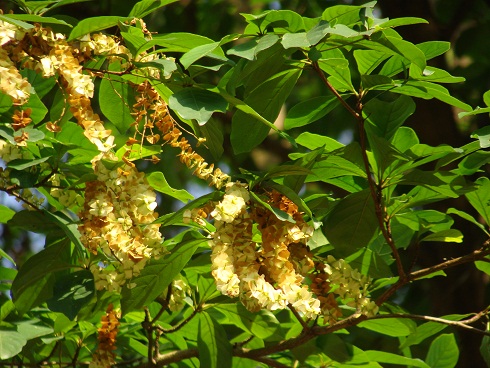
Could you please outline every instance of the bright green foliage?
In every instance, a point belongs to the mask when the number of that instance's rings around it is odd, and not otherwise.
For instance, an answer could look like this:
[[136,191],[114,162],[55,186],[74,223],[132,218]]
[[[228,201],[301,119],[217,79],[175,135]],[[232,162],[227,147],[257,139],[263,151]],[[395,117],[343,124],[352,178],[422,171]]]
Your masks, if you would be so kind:
[[[115,344],[115,362],[124,366],[219,367],[380,367],[389,366],[447,368],[458,366],[458,341],[448,326],[473,329],[466,323],[473,315],[450,314],[439,318],[412,313],[399,292],[460,264],[471,263],[489,275],[489,239],[479,244],[466,244],[465,234],[455,226],[455,219],[467,221],[487,239],[490,233],[490,182],[484,173],[490,158],[490,128],[486,126],[473,132],[470,143],[460,147],[426,145],[405,122],[415,111],[418,99],[437,100],[459,109],[461,118],[490,112],[490,90],[482,98],[487,107],[475,109],[450,94],[444,84],[463,83],[464,79],[427,64],[449,50],[450,44],[438,40],[416,44],[398,34],[397,27],[427,22],[419,18],[378,19],[372,12],[376,3],[331,6],[312,19],[290,10],[271,10],[256,14],[243,14],[243,32],[212,38],[184,32],[153,34],[138,20],[166,7],[180,7],[171,0],[140,0],[126,16],[107,15],[80,20],[56,15],[51,10],[80,0],[16,2],[25,14],[0,14],[0,33],[14,26],[26,33],[42,24],[64,33],[63,45],[77,49],[101,33],[116,34],[121,47],[107,52],[77,53],[80,65],[77,76],[85,76],[96,92],[77,92],[61,67],[45,77],[34,45],[23,39],[25,56],[32,59],[18,74],[33,87],[27,102],[12,94],[20,88],[11,80],[5,84],[9,71],[0,63],[0,149],[6,166],[0,172],[0,190],[24,203],[29,210],[4,202],[0,207],[0,224],[19,235],[26,231],[44,235],[41,250],[18,264],[14,253],[1,249],[0,286],[0,365],[76,365],[91,362],[98,343],[98,330],[109,305],[121,312]],[[331,321],[325,313],[307,319],[301,305],[251,309],[244,289],[233,299],[217,290],[215,281],[218,265],[209,243],[221,225],[214,211],[228,188],[213,179],[203,157],[249,188],[248,215],[271,214],[269,218],[285,227],[299,222],[288,206],[295,207],[311,233],[298,261],[313,260],[302,285],[320,300],[349,285],[334,285],[323,293],[314,288],[332,254],[370,280],[368,296],[380,309],[368,314],[349,304],[349,296],[337,298],[334,308],[339,314]],[[156,240],[148,254],[132,253],[130,270],[112,247],[109,252],[87,245],[102,234],[86,235],[86,227],[101,228],[109,221],[103,212],[119,204],[105,202],[96,208],[88,205],[89,196],[111,193],[124,204],[143,194],[148,197],[159,191],[157,212],[153,218],[155,195],[146,202],[145,219],[129,232],[140,243]],[[259,170],[239,167],[239,163],[263,150],[271,136],[287,147],[288,159]],[[415,269],[413,256],[422,247],[444,247],[446,243],[461,243],[466,255]],[[135,181],[136,192],[117,193],[126,182],[110,187],[111,177],[100,174],[106,171]],[[443,212],[431,205],[455,198],[472,206],[474,214],[452,207]],[[191,144],[185,147],[156,123],[169,121]],[[81,119],[75,98],[84,95],[92,103],[89,118]],[[268,239],[257,221],[251,229],[251,239],[259,248]],[[257,272],[266,279],[273,279],[263,262],[265,250],[245,266],[261,265]],[[328,133],[328,125],[342,126],[354,139],[342,140]],[[186,172],[212,183],[211,193],[196,190],[197,184]],[[11,40],[0,46],[1,55],[9,55],[9,47],[23,38]],[[300,92],[310,82],[318,85],[313,95]],[[90,124],[101,119],[97,137],[90,135]],[[271,193],[278,193],[285,207],[274,206]],[[102,263],[113,279],[101,283]],[[489,362],[487,335],[481,349],[484,359]],[[148,238],[156,226],[166,239]],[[286,259],[301,240],[288,243]],[[166,110],[162,116],[153,102],[158,100]],[[29,122],[18,127],[21,110]],[[125,279],[112,290],[109,286],[118,277]],[[238,283],[242,289],[252,279],[241,279]],[[488,314],[485,308],[474,320]],[[155,120],[142,120],[146,113]],[[14,59],[12,69],[22,64]]]

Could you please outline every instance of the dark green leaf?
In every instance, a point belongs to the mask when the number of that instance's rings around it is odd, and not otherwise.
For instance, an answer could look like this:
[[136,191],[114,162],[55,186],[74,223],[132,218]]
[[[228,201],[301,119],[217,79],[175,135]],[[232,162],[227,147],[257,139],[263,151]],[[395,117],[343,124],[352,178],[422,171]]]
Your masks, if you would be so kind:
[[300,127],[314,122],[320,119],[331,111],[340,104],[338,100],[335,96],[320,96],[298,103],[289,110],[284,123],[284,129],[288,130],[294,128]]
[[373,200],[368,189],[349,195],[340,200],[329,214],[325,224],[325,233],[329,241],[342,256],[351,254],[361,248],[368,244],[378,230],[378,222],[376,218]]
[[[262,83],[249,94],[244,102],[267,120],[273,120],[277,117],[284,102],[291,92],[295,85],[297,80],[301,74],[301,70],[293,69],[289,69],[274,75],[270,78]],[[241,111],[237,111],[234,116],[232,122],[231,143],[236,154],[247,152],[263,141],[269,132],[270,128],[261,121],[256,119],[250,119],[249,115]]]
[[160,259],[150,262],[142,271],[139,275],[131,280],[136,286],[130,289],[124,288],[122,292],[121,307],[124,314],[133,310],[138,309],[149,303],[162,293],[185,266],[192,256],[199,245],[207,241],[204,237],[196,239],[192,238],[184,240],[168,254]]
[[73,267],[64,261],[68,252],[70,252],[70,241],[60,241],[60,242],[45,249],[29,258],[23,265],[20,270],[12,285],[12,292],[15,305],[19,314],[24,314],[32,308],[44,302],[52,296],[55,277],[54,272],[68,269]]
[[464,158],[458,165],[459,171],[462,175],[471,175],[475,173],[481,169],[485,165],[490,161],[490,152],[486,151],[478,151],[473,153],[472,153]]
[[469,202],[473,206],[486,222],[487,226],[490,226],[490,180],[486,177],[481,177],[474,183],[478,185],[478,189],[465,195]]
[[199,360],[202,367],[216,368],[221,367],[230,367],[232,359],[232,348],[225,331],[221,325],[214,321],[210,315],[204,311],[199,314],[199,327],[197,344],[199,352]]
[[361,75],[367,75],[374,71],[377,66],[378,66],[385,60],[390,56],[383,52],[376,50],[354,50],[353,54],[357,63],[357,67]]
[[390,269],[383,259],[376,253],[369,249],[364,248],[344,259],[352,266],[352,267],[359,270],[363,275],[368,275],[373,278],[377,278],[392,277],[393,275]]
[[455,338],[453,334],[444,334],[437,337],[431,344],[425,361],[432,368],[455,368],[458,361],[459,355],[459,350]]
[[46,302],[51,311],[62,313],[71,320],[74,320],[81,308],[89,302],[95,294],[94,280],[92,273],[88,270],[82,270],[64,276],[56,281],[54,288],[53,297]]
[[[44,104],[41,100],[39,96],[35,94],[31,94],[27,103],[23,105],[23,110],[30,108],[31,110],[30,118],[31,118],[33,123],[38,123],[42,121],[46,115],[48,111],[48,110]],[[28,138],[34,139],[34,137],[30,137]],[[35,129],[31,129],[32,132]]]
[[[53,88],[56,83],[56,79],[53,77],[47,78],[43,77],[41,73],[31,69],[21,69],[21,75],[27,78],[29,82],[34,88],[38,97],[42,98]],[[1,106],[1,100],[0,103]]]
[[7,111],[11,108],[13,104],[12,97],[2,92],[0,92],[0,114],[1,114]]
[[293,223],[297,222],[289,215],[289,214],[275,207],[273,207],[269,204],[261,199],[258,195],[253,192],[250,192],[250,197],[256,202],[260,205],[266,208],[276,216],[279,220],[283,221],[287,221]]
[[211,119],[204,125],[199,126],[200,131],[202,136],[206,139],[205,144],[206,148],[208,148],[212,155],[217,162],[221,157],[224,151],[224,143],[223,127],[220,121]]
[[469,214],[463,211],[453,208],[449,208],[446,213],[449,214],[454,214],[472,223],[482,230],[485,233],[489,236],[490,236],[490,234],[487,230],[484,225],[480,223],[477,219]]
[[181,90],[172,95],[169,100],[169,107],[185,119],[195,119],[200,125],[204,125],[215,111],[225,112],[227,108],[227,103],[224,98],[217,94],[210,91],[193,87],[189,87]]

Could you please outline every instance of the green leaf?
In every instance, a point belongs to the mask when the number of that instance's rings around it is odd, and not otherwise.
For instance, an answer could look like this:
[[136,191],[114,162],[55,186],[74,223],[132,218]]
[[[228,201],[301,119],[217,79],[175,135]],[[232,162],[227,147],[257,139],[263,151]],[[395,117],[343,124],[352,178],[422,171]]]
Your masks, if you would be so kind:
[[339,23],[349,25],[357,22],[361,20],[360,16],[362,8],[372,8],[377,2],[371,1],[359,6],[345,5],[337,5],[328,7],[322,14],[322,19],[323,19],[331,23],[337,24]]
[[214,321],[212,317],[206,312],[204,311],[199,314],[199,326],[197,343],[199,352],[199,360],[202,367],[216,368],[221,367],[230,367],[232,359],[232,347],[229,341],[226,333],[222,326]]
[[213,43],[213,40],[207,37],[190,33],[182,32],[176,32],[163,35],[156,35],[138,50],[138,54],[151,48],[155,46],[159,46],[163,47],[162,51],[166,53],[171,52],[181,52],[185,53],[199,46],[208,44]]
[[296,142],[300,145],[312,150],[322,147],[324,147],[326,152],[333,151],[340,148],[344,147],[344,145],[334,139],[327,136],[315,134],[307,132],[303,132],[296,138]]
[[199,126],[202,138],[203,137],[206,139],[205,144],[206,148],[208,148],[216,162],[220,159],[224,152],[224,142],[223,127],[220,121],[211,119],[205,125]]
[[432,368],[451,368],[455,367],[458,361],[459,355],[459,350],[455,338],[453,334],[444,334],[437,337],[431,344],[425,360],[428,365]]
[[169,107],[180,115],[183,119],[195,119],[201,125],[205,125],[215,111],[225,112],[227,108],[227,103],[225,99],[218,94],[211,91],[193,87],[189,87],[181,90],[172,95],[169,100]]
[[432,368],[423,361],[419,359],[410,358],[394,354],[387,352],[371,350],[365,351],[365,352],[368,357],[370,361],[388,364],[402,365],[404,366],[426,368]]
[[[278,115],[284,102],[293,89],[302,71],[297,69],[288,69],[273,76],[256,87],[247,97],[244,102],[267,120],[274,120]],[[235,154],[247,152],[262,142],[266,137],[271,127],[263,124],[263,121],[256,119],[250,119],[250,115],[242,111],[238,111],[234,114],[232,122],[231,141]]]
[[54,288],[53,297],[46,302],[51,311],[62,313],[71,320],[74,320],[81,308],[85,306],[92,298],[95,294],[94,279],[92,273],[88,270],[81,270],[64,276],[55,282]]
[[86,18],[80,21],[73,29],[68,38],[68,42],[88,34],[100,31],[108,28],[116,26],[120,23],[123,23],[131,18],[127,17],[111,16],[97,16],[99,17]]
[[381,33],[377,33],[372,36],[372,40],[384,46],[390,50],[396,55],[400,55],[416,65],[422,70],[424,70],[426,66],[426,58],[424,53],[414,44],[399,38],[397,38]]
[[357,65],[359,71],[361,75],[367,75],[373,72],[376,68],[378,66],[385,60],[390,56],[383,52],[376,50],[355,50],[353,52]]
[[170,187],[164,176],[163,172],[152,172],[146,177],[150,185],[156,190],[179,200],[185,203],[189,200],[193,200],[195,198],[184,189],[175,189]]
[[488,125],[472,132],[471,138],[476,138],[479,140],[481,149],[482,148],[486,148],[490,147],[490,125]]
[[178,0],[140,0],[133,7],[128,15],[128,17],[142,18],[151,13],[167,5],[177,1]]
[[[38,123],[42,121],[46,115],[48,111],[48,110],[44,104],[41,100],[39,96],[35,94],[31,94],[27,103],[23,105],[23,109],[31,108],[31,112],[30,117],[31,118],[33,123]],[[31,128],[31,132],[36,130],[32,129]],[[29,137],[32,139],[35,137]]]
[[39,337],[48,335],[54,332],[53,328],[37,324],[40,321],[36,320],[28,320],[15,323],[17,324],[17,330],[26,340],[30,340]]
[[292,48],[306,48],[310,46],[311,45],[309,41],[308,42],[307,33],[305,32],[300,32],[298,33],[287,33],[283,35],[281,43],[285,49]]
[[0,20],[7,22],[16,26],[23,29],[28,30],[34,28],[34,25],[9,17],[3,14],[0,14]]
[[209,43],[195,47],[187,52],[180,58],[180,62],[185,69],[187,69],[195,62],[203,57],[207,57],[221,61],[226,62],[228,61],[220,47],[220,42],[213,42]]
[[4,205],[0,205],[0,223],[6,224],[15,214],[15,211]]
[[[410,346],[420,344],[428,338],[437,334],[441,331],[448,327],[449,325],[435,322],[427,322],[418,326],[414,332],[409,336],[406,339],[400,346],[401,351],[402,350]],[[452,321],[457,321],[467,317],[470,315],[463,315],[455,314],[453,315],[447,315],[439,318]]]
[[79,251],[78,255],[82,256],[81,252],[83,252],[85,248],[80,239],[81,237],[80,233],[78,229],[78,223],[71,218],[66,214],[62,212],[50,212],[45,210],[42,213],[61,229],[64,233],[71,241],[76,246],[75,251]]
[[377,332],[384,335],[395,337],[400,337],[407,336],[414,332],[416,328],[416,323],[409,319],[397,318],[383,318],[381,319],[372,319],[361,322],[358,326],[369,330]]
[[350,194],[339,201],[329,214],[325,224],[325,233],[329,241],[341,255],[348,255],[367,245],[378,230],[378,222],[375,213],[374,202],[368,189],[359,192]]
[[71,28],[72,26],[64,21],[56,18],[50,17],[46,17],[38,15],[32,14],[5,14],[4,17],[22,21],[24,22],[28,22],[44,24],[54,24],[63,25],[67,26]]
[[231,48],[226,53],[230,55],[234,55],[250,60],[256,60],[258,54],[262,51],[266,50],[274,45],[279,41],[279,37],[274,34],[268,34],[258,38],[253,39],[244,43],[239,44]]
[[459,171],[462,175],[471,175],[475,173],[481,169],[485,165],[490,161],[490,152],[486,151],[478,151],[473,153],[472,153],[464,158],[458,165]]
[[447,242],[462,243],[463,241],[463,235],[459,230],[455,229],[446,229],[448,230],[443,230],[430,234],[420,240],[422,241],[426,241]]
[[204,237],[196,239],[192,238],[184,240],[168,254],[160,259],[151,261],[142,271],[139,276],[133,278],[131,282],[137,285],[130,289],[124,288],[122,292],[121,307],[124,314],[133,310],[138,309],[149,303],[162,293],[185,266],[192,256],[199,245],[207,241]]
[[49,299],[52,295],[55,278],[54,272],[68,269],[73,267],[64,261],[66,255],[70,250],[70,241],[60,241],[60,242],[45,249],[29,258],[20,269],[19,272],[12,285],[12,290],[13,298],[16,308],[21,315],[38,305]]
[[[352,83],[348,60],[340,57],[334,58],[323,59],[324,55],[322,53],[322,59],[318,60],[318,64],[322,70],[326,72],[329,76],[328,79],[335,89],[342,92],[347,91],[355,92],[355,89]],[[343,56],[341,52],[337,52],[338,56]]]
[[262,206],[266,208],[276,216],[279,220],[283,221],[287,221],[293,223],[297,222],[289,215],[289,214],[275,207],[273,207],[269,204],[261,199],[258,195],[253,192],[250,192],[250,196],[254,201],[258,203]]
[[288,130],[306,125],[314,122],[320,119],[331,111],[341,103],[338,100],[335,96],[319,96],[308,100],[298,103],[289,110],[284,123],[284,129]]
[[199,294],[199,303],[202,305],[208,301],[216,297],[221,295],[220,291],[216,288],[216,282],[212,276],[208,274],[207,276],[199,275],[197,286],[197,290]]
[[404,17],[400,18],[397,18],[389,20],[379,24],[375,27],[384,28],[396,27],[400,26],[418,24],[426,24],[430,23],[426,20],[422,18],[412,17]]
[[219,319],[221,323],[230,324],[235,324],[240,328],[254,336],[260,339],[267,339],[276,334],[280,327],[280,323],[270,311],[263,309],[256,313],[249,312],[241,303],[234,303],[232,304],[214,304],[212,308],[207,311],[214,316],[213,311],[217,311],[226,317],[225,319]]
[[0,359],[7,359],[11,358],[15,356],[21,352],[23,347],[27,344],[27,340],[19,332],[12,330],[7,330],[3,328],[0,328]]
[[0,114],[6,112],[12,107],[13,103],[11,96],[8,95],[2,92],[0,92]]
[[[121,76],[105,74],[107,75],[101,80],[99,92],[99,104],[102,112],[116,127],[121,134],[125,134],[129,128],[135,121],[132,112],[132,106],[135,102],[134,93],[133,89]],[[114,66],[109,68],[113,70]]]
[[477,219],[469,214],[463,211],[454,208],[450,208],[445,212],[448,214],[455,214],[464,219],[472,223],[478,227],[485,233],[490,236],[490,234],[486,229],[484,225],[477,221]]
[[392,277],[393,275],[389,267],[381,257],[376,253],[369,249],[364,248],[344,259],[352,266],[352,267],[359,270],[362,274],[367,275],[373,278],[377,278]]
[[13,160],[8,163],[8,167],[12,169],[21,171],[26,169],[40,164],[48,160],[51,157],[47,156],[49,157],[44,157],[37,159],[17,159]]
[[490,179],[486,177],[481,177],[474,182],[479,186],[477,190],[464,194],[470,203],[482,217],[485,221],[488,227],[490,224]]
[[[52,90],[52,89],[56,83],[56,79],[53,77],[47,78],[43,77],[41,73],[31,69],[21,69],[21,75],[27,78],[30,84],[35,88],[36,94],[39,98],[43,98],[48,92]],[[1,100],[0,103],[1,106]]]

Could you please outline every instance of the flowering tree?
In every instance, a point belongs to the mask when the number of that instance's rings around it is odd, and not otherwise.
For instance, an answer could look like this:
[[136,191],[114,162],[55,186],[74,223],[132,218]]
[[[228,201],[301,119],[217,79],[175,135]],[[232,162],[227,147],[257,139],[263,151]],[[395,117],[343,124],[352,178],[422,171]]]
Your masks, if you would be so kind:
[[[401,301],[400,294],[458,265],[474,263],[482,272],[489,272],[490,181],[481,172],[489,159],[489,127],[472,132],[473,141],[463,147],[431,146],[420,142],[415,131],[402,125],[414,111],[416,99],[437,99],[458,109],[461,117],[490,112],[490,107],[474,109],[451,95],[442,84],[463,82],[446,71],[427,65],[427,61],[448,51],[447,42],[433,41],[416,45],[402,38],[394,28],[426,22],[419,18],[377,19],[373,14],[374,3],[331,6],[312,19],[289,10],[267,11],[257,15],[243,14],[245,31],[213,40],[201,35],[181,32],[156,35],[142,19],[168,5],[173,0],[144,0],[137,2],[127,16],[103,16],[76,20],[45,14],[76,0],[47,2],[18,2],[26,13],[0,14],[0,151],[4,166],[0,173],[0,190],[23,204],[17,211],[8,202],[0,207],[0,221],[8,229],[44,233],[44,246],[23,263],[1,248],[3,291],[0,313],[0,360],[11,366],[131,366],[274,367],[365,366],[456,367],[459,353],[454,331],[462,328],[483,336],[482,358],[490,362],[486,328],[478,322],[489,310],[433,317]],[[288,159],[260,171],[235,167],[235,155],[251,156],[271,134],[288,147]],[[414,253],[429,242],[463,244],[466,254],[422,268]],[[484,239],[477,245],[464,243],[464,234],[453,226],[455,216],[471,223]],[[321,127],[333,123],[355,128],[355,139],[339,142]],[[470,204],[480,220],[458,208],[447,208],[445,213],[430,207],[452,197]],[[319,89],[294,104],[292,93],[314,80],[320,82]],[[184,169],[211,188],[205,195],[195,195]],[[178,171],[188,179],[175,189],[168,182]],[[229,139],[233,152],[224,151],[224,141]]]

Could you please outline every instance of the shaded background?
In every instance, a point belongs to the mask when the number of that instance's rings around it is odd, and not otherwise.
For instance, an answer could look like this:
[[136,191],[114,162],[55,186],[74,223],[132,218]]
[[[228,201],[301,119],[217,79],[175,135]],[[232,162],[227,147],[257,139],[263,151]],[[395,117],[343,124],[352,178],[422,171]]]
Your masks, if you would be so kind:
[[[483,105],[482,94],[490,88],[490,4],[483,0],[379,0],[377,6],[378,16],[393,18],[407,16],[426,18],[430,24],[397,28],[404,38],[414,43],[435,40],[449,41],[453,44],[450,52],[429,62],[433,66],[448,70],[451,74],[465,77],[467,83],[447,86],[454,96],[474,106]],[[152,14],[145,19],[150,30],[160,33],[179,32],[190,32],[200,34],[216,40],[227,34],[242,31],[245,23],[239,13],[256,13],[269,9],[291,9],[304,16],[317,17],[326,7],[338,4],[359,4],[367,1],[292,0],[281,1],[251,0],[247,1],[231,0],[183,0]],[[407,309],[415,313],[439,316],[451,313],[468,313],[480,311],[488,304],[488,280],[470,264],[450,271],[447,278],[437,278],[403,291],[397,297]],[[414,128],[423,144],[437,145],[444,143],[457,147],[468,143],[471,131],[489,123],[487,114],[458,121],[455,109],[436,100],[416,100],[417,110],[405,124]],[[226,137],[230,128],[231,116],[220,115],[214,118],[225,133],[224,149],[229,161],[221,163],[233,169],[240,166],[251,170],[264,169],[287,159],[289,148],[272,135],[249,156],[234,156]],[[471,249],[478,248],[484,240],[471,224],[456,220],[456,227],[465,234],[464,243],[455,245],[431,243],[418,250],[418,254],[411,252],[403,255],[407,265],[415,256],[420,268],[443,261],[443,257],[454,257],[469,253]],[[78,19],[103,15],[127,15],[135,2],[130,0],[100,0],[67,6],[53,11],[72,16]],[[4,225],[0,230],[0,246],[9,251],[20,264],[36,249],[36,238],[25,234],[15,233]],[[355,135],[349,116],[339,111],[327,116],[312,126],[318,133],[327,134],[337,139],[347,140]],[[481,336],[464,332],[457,330],[461,352],[458,367],[486,367],[479,351]],[[305,76],[289,100],[291,105],[301,100],[318,95],[324,88],[316,78]],[[194,191],[205,190],[197,187],[187,172],[169,169],[170,162],[164,162],[167,179],[173,187],[195,186]],[[385,350],[396,352],[396,343],[363,331],[365,344],[360,348]],[[460,199],[438,203],[429,207],[444,212],[452,206],[478,216],[464,200]],[[159,214],[174,210],[175,203],[160,203]],[[0,0],[0,8],[5,12],[16,9],[14,3]],[[217,72],[212,83],[220,78]],[[425,351],[415,352],[424,357]]]

